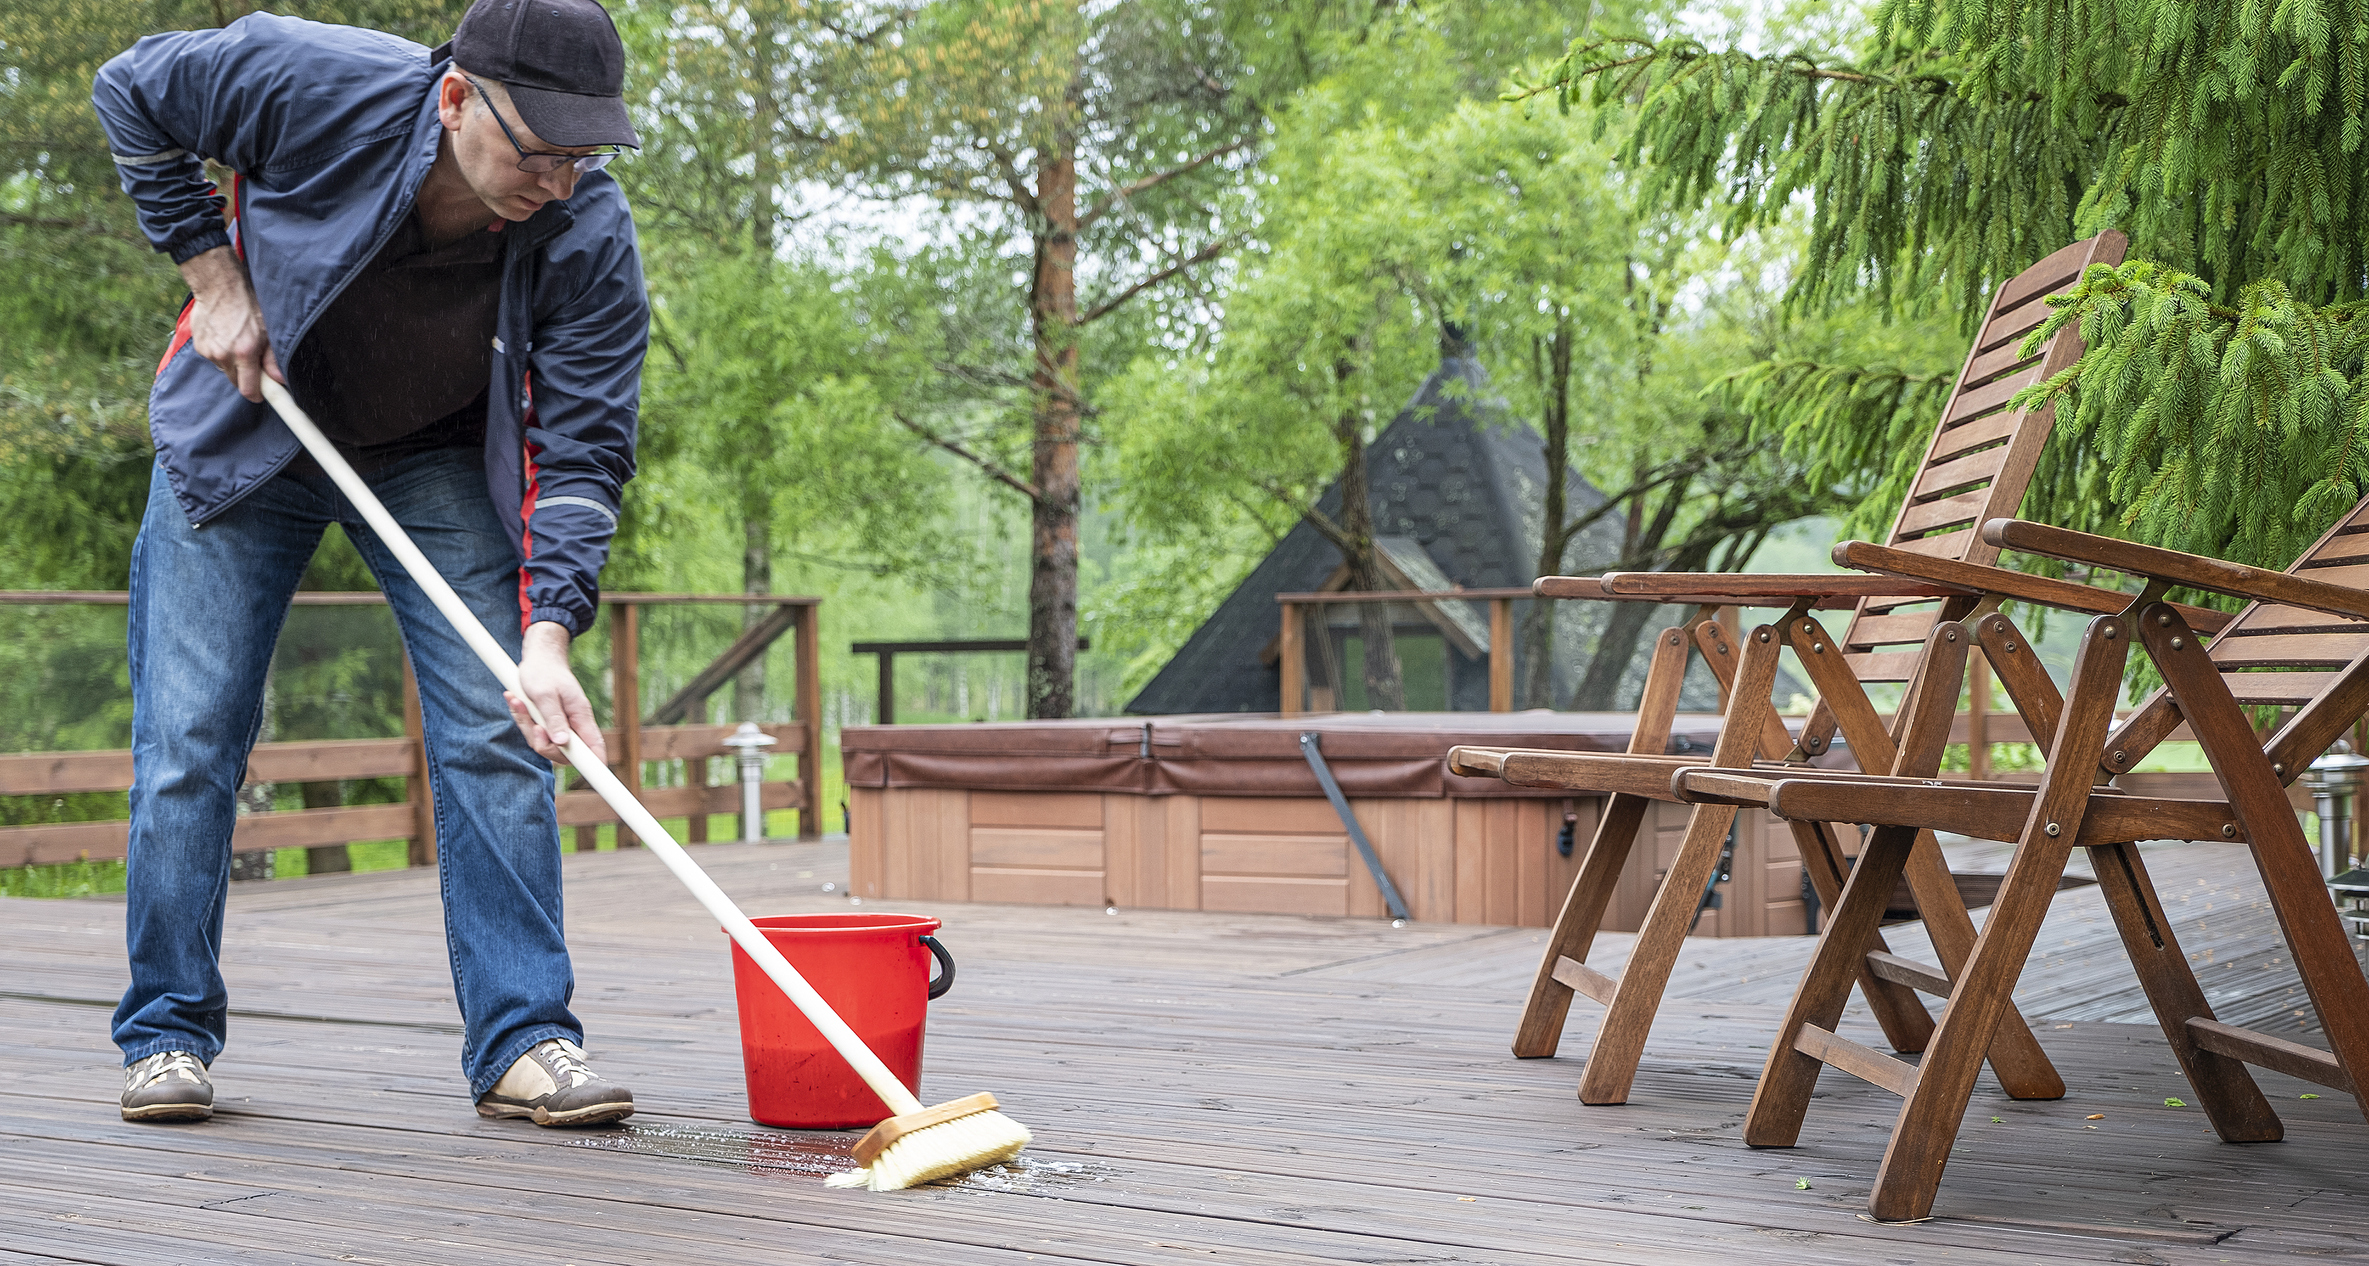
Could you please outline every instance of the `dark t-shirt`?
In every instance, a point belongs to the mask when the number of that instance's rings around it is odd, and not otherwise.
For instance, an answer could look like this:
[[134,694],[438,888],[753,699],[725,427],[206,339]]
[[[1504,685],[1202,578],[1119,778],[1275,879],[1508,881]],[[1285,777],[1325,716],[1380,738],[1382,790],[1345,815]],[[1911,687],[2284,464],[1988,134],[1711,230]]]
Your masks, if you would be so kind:
[[505,240],[498,229],[472,233],[430,252],[415,214],[407,217],[379,252],[316,320],[288,372],[290,390],[328,437],[361,470],[375,469],[403,456],[435,448],[482,445]]

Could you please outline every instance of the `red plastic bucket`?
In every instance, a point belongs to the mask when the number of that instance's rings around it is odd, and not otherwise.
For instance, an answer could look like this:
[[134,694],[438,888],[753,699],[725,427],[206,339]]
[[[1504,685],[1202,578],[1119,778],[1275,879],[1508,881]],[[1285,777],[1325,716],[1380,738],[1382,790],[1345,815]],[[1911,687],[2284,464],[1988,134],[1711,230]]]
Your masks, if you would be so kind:
[[[929,935],[940,921],[917,915],[850,913],[756,918],[752,922],[895,1074],[918,1097],[927,1002],[952,983],[952,961]],[[754,961],[735,942],[732,952],[751,1119],[763,1125],[801,1128],[869,1127],[892,1114]],[[934,989],[929,975],[933,954],[946,967]]]

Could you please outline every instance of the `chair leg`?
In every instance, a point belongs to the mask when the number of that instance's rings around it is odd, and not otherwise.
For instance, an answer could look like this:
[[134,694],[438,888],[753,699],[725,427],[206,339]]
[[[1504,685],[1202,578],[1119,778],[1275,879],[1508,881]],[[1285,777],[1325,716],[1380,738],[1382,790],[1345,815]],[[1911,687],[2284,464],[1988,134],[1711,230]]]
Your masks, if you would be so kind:
[[1753,1147],[1790,1147],[1796,1141],[1823,1063],[1795,1048],[1804,1025],[1833,1030],[1841,1018],[1854,979],[1866,968],[1866,955],[1914,842],[1913,828],[1880,827],[1872,831],[1819,938],[1819,942],[1774,1041],[1751,1104],[1743,1131],[1744,1142]]
[[1652,802],[1640,796],[1618,795],[1610,797],[1553,928],[1522,1013],[1512,1049],[1519,1058],[1545,1058],[1555,1056],[1572,1001],[1573,989],[1554,977],[1558,961],[1565,956],[1584,963],[1616,889],[1623,868]]
[[1986,1052],[2007,1009],[2007,1002],[2054,896],[2070,851],[2068,847],[2033,830],[2020,845],[1986,923],[1983,936],[1961,973],[1954,976],[1952,996],[1899,1114],[1870,1201],[1870,1214],[1881,1221],[1910,1220],[1927,1216]]
[[1881,1221],[1911,1220],[1927,1216],[1980,1069],[2055,893],[2087,808],[2099,753],[2111,720],[2129,644],[2127,624],[2116,616],[2092,620],[2072,669],[2072,684],[2039,792],[1981,936],[1961,973],[1954,973],[1952,996],[1900,1110],[1870,1197],[1870,1214]]
[[[1929,778],[1938,774],[1974,633],[1953,619],[1935,624],[1916,679],[1895,719],[1901,730],[1897,742],[1872,726],[1873,713],[1859,684],[1825,653],[1822,640],[1805,627],[1794,645],[1821,684],[1826,698],[1838,699],[1853,719],[1862,766],[1898,776]],[[1924,923],[1945,972],[1954,980],[1975,944],[1976,930],[1931,831],[1919,832],[1905,868]],[[2004,1091],[2016,1099],[2049,1100],[2063,1097],[2065,1084],[2019,1014],[1999,1029],[1989,1056]]]
[[2185,1023],[2191,1018],[2214,1019],[2213,1012],[2175,937],[2135,844],[2091,845],[2088,851],[2102,892],[2130,958],[2169,1043],[2210,1121],[2223,1139],[2230,1142],[2269,1142],[2283,1138],[2282,1124],[2243,1061],[2206,1050],[2196,1044]]
[[[1976,930],[1932,831],[1919,831],[1905,869],[1924,924],[1943,967],[1954,982],[1976,945]],[[2011,1002],[1989,1046],[1988,1058],[2004,1092],[2014,1099],[2046,1101],[2064,1097],[2065,1083],[2026,1022]]]
[[[1922,1051],[1932,1035],[1935,1023],[1915,989],[1875,976],[1862,955],[1857,968],[1857,983],[1891,1049],[1902,1052]],[[1821,904],[1830,912],[1838,909],[1849,871],[1832,824],[1787,821]],[[1887,953],[1891,950],[1879,931],[1873,934],[1866,949]]]
[[[2369,978],[2365,978],[2280,781],[2221,676],[2182,617],[2168,604],[2156,603],[2141,612],[2140,633],[2240,821],[2305,988],[2340,1067],[2357,1088],[2369,1079]],[[2356,1105],[2369,1117],[2369,1099],[2356,1094]]]
[[1733,805],[1702,804],[1693,807],[1686,835],[1655,896],[1589,1052],[1578,1093],[1582,1102],[1600,1105],[1626,1103],[1649,1030],[1667,982],[1737,811]]

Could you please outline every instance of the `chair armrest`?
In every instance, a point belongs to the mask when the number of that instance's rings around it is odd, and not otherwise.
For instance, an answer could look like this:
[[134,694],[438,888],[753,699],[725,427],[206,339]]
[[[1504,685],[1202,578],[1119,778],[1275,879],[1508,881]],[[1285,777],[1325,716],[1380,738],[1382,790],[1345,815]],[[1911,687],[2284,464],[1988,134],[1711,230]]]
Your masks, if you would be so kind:
[[1533,582],[1533,592],[1541,597],[1709,606],[1749,606],[1786,607],[1807,599],[1817,608],[1848,608],[1865,598],[1918,599],[1968,595],[1976,591],[1958,586],[1910,582],[1870,575],[1624,572],[1594,577],[1542,577]]
[[[1934,557],[1862,541],[1847,541],[1835,546],[1831,556],[1837,564],[1861,570],[1952,585],[2020,601],[2094,615],[2118,614],[2128,608],[2134,595],[1989,565]],[[2194,629],[2208,635],[2218,632],[2234,618],[2230,613],[2180,604],[2171,604]]]
[[2255,601],[2301,607],[2355,619],[2369,619],[2369,591],[2307,579],[2301,576],[2013,519],[1992,519],[1982,529],[1984,540],[1996,546],[2076,562]]

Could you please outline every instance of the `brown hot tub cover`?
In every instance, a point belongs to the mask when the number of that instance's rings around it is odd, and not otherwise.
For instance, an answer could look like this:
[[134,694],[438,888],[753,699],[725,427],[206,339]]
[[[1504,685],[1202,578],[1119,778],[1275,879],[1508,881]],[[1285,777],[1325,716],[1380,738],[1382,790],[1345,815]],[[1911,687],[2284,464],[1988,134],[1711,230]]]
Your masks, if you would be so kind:
[[[1447,773],[1444,755],[1457,744],[1610,752],[1626,751],[1634,717],[1626,713],[1567,713],[1538,710],[1514,713],[1222,714],[1130,720],[1110,718],[994,723],[846,727],[840,734],[845,776],[850,787],[1311,797],[1322,793],[1297,744],[1301,732],[1318,731],[1324,758],[1348,795],[1366,797],[1560,797],[1568,793],[1516,787],[1493,778],[1469,778]],[[1717,734],[1717,716],[1681,715],[1668,750],[1709,753]]]

